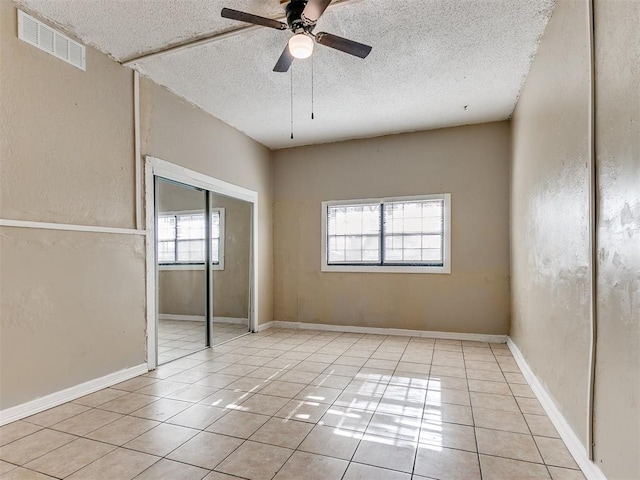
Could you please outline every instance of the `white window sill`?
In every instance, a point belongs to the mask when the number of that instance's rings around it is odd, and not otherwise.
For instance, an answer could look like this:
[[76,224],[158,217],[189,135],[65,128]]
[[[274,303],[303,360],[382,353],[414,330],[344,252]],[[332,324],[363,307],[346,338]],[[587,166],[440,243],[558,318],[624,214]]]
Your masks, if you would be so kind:
[[407,273],[430,274],[450,274],[451,272],[450,266],[446,265],[441,267],[423,266],[373,266],[341,265],[322,265],[321,270],[323,272],[361,273]]
[[[179,264],[174,265],[158,265],[158,270],[163,271],[173,271],[171,270],[180,271],[204,271],[204,265],[197,265]],[[212,268],[213,271],[220,271],[224,270],[224,265],[213,265]]]

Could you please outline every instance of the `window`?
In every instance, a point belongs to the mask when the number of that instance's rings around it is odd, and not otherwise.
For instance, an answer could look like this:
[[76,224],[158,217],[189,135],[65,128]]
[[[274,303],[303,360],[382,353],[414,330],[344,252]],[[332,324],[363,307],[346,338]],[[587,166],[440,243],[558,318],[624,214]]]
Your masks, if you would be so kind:
[[388,198],[363,200],[323,202],[323,228],[322,271],[358,272],[363,271],[422,273],[450,273],[450,193],[416,197]]
[[[205,255],[205,225],[204,212],[172,212],[158,214],[158,262],[165,269],[188,269],[199,266],[203,267]],[[211,262],[215,270],[224,270],[224,208],[212,209],[211,228]]]

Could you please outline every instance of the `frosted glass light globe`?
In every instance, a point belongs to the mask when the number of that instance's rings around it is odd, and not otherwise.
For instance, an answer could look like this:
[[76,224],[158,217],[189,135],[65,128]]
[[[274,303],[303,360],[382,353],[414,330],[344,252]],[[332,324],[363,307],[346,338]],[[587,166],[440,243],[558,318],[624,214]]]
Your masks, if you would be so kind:
[[300,59],[304,59],[310,57],[313,51],[314,44],[313,40],[310,36],[303,34],[296,34],[290,38],[288,43],[290,52],[293,57]]

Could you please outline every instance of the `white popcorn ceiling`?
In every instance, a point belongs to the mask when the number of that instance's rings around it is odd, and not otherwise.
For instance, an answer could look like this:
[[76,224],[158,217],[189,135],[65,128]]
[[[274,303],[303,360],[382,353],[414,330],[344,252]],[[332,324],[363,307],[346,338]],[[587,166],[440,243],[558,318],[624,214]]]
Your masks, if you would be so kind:
[[[311,59],[294,61],[293,75],[271,72],[291,33],[264,28],[139,62],[136,67],[140,72],[271,149],[509,119],[556,0],[363,0],[328,9],[315,28],[371,45],[374,51],[363,60],[317,44],[313,53],[315,120],[311,120]],[[70,31],[83,41],[121,61],[183,41],[246,25],[219,17],[224,6],[264,16],[275,16],[284,11],[278,0],[18,0],[20,4]],[[290,90],[293,79],[294,139],[290,139]]]

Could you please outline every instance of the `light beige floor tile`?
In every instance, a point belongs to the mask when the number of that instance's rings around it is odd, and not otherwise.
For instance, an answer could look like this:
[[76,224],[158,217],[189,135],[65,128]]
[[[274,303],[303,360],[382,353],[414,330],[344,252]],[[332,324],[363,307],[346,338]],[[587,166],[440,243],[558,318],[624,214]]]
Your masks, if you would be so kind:
[[86,411],[89,410],[89,407],[72,403],[66,403],[42,412],[28,417],[24,419],[27,422],[35,424],[44,427],[48,427]]
[[478,370],[482,370],[501,373],[500,365],[495,361],[485,361],[467,360],[465,363],[467,369]]
[[361,367],[366,363],[367,359],[362,357],[354,356],[343,355],[337,359],[334,363],[336,365],[341,365]]
[[474,425],[472,411],[471,407],[462,405],[447,404],[443,404],[438,406],[426,405],[423,414],[423,419],[435,423],[440,422],[453,423],[465,425]]
[[272,416],[287,404],[290,400],[286,398],[260,394],[258,393],[243,401],[239,406],[239,410],[266,415]]
[[158,421],[165,421],[190,407],[194,407],[194,405],[188,402],[163,398],[162,398],[154,402],[131,413],[131,415]]
[[123,396],[100,405],[99,408],[105,410],[123,414],[128,414],[158,400],[158,398],[150,396],[137,394],[138,393],[130,393]]
[[427,420],[423,420],[419,438],[419,443],[433,447],[446,447],[475,452],[477,451],[476,440],[473,427],[465,425],[454,424],[435,422],[430,422]]
[[420,429],[422,422],[420,418],[412,417],[408,417],[391,414],[381,413],[376,412],[367,426],[366,433],[372,435],[378,435],[406,441],[417,441],[420,433]]
[[471,406],[469,392],[465,390],[460,390],[444,388],[436,390],[427,390],[426,406],[439,406],[443,404],[454,404],[458,405]]
[[82,468],[107,454],[116,448],[115,446],[82,438],[78,439],[28,463],[25,467],[51,476],[62,478],[70,475],[76,471]]
[[538,437],[533,437],[539,449],[545,464],[572,469],[579,469],[571,454],[564,444],[562,440],[558,438]]
[[158,379],[144,376],[139,376],[120,383],[113,386],[110,388],[132,392],[152,384],[158,381]]
[[16,465],[11,464],[7,462],[0,460],[0,475],[2,475],[16,468],[17,468]]
[[79,404],[90,407],[96,407],[110,401],[125,395],[128,393],[125,391],[111,388],[107,388],[93,393],[74,400],[73,403]]
[[480,455],[480,459],[483,480],[550,480],[550,477],[545,466],[527,462],[510,459],[494,457],[492,456]]
[[457,378],[467,378],[466,372],[463,367],[453,367],[437,365],[432,365],[430,371],[430,376],[443,376]]
[[134,479],[139,480],[201,480],[209,474],[209,470],[186,464],[165,459],[162,459],[143,472]]
[[435,479],[450,480],[480,480],[480,471],[477,453],[446,448],[423,445],[419,445],[416,458],[414,473],[418,475]]
[[411,475],[409,474],[396,471],[353,462],[351,461],[343,478],[343,480],[411,480]]
[[141,418],[129,416],[125,416],[114,422],[109,424],[86,435],[87,438],[119,446],[121,446],[158,425],[159,422]]
[[0,427],[0,446],[7,444],[41,430],[44,427],[23,421],[16,421]]
[[345,390],[336,400],[333,405],[336,406],[368,411],[372,412],[375,411],[380,401],[381,397],[380,395],[371,395],[356,393]]
[[54,425],[50,428],[60,431],[76,435],[82,436],[87,434],[119,419],[123,416],[120,414],[98,409],[91,409]]
[[504,374],[500,371],[492,371],[467,368],[466,372],[467,374],[467,378],[470,379],[490,381],[499,382],[505,382]]
[[516,433],[476,428],[476,435],[479,453],[484,454],[538,463],[543,463],[532,436]]
[[325,456],[303,452],[294,452],[274,478],[274,480],[299,480],[301,477],[307,480],[341,480],[344,473],[348,465],[347,461]]
[[233,410],[221,408],[200,404],[195,404],[184,410],[166,421],[168,423],[185,427],[203,430],[222,417]]
[[528,383],[527,382],[524,376],[520,373],[518,373],[504,372],[504,376],[506,380],[509,384],[522,384],[526,385]]
[[50,480],[56,478],[30,470],[24,468],[18,467],[0,476],[0,480]]
[[527,385],[512,384],[510,387],[513,394],[516,398],[517,397],[536,398],[534,393],[532,389]]
[[184,371],[179,371],[167,377],[166,376],[166,380],[173,382],[177,382],[189,384],[195,383],[199,380],[208,376],[208,373],[203,371],[189,370],[182,370]]
[[523,415],[519,412],[510,412],[477,407],[473,409],[474,422],[477,427],[527,434],[531,433]]
[[208,432],[202,432],[171,453],[167,458],[212,470],[224,459],[239,446],[242,444],[243,440],[231,437]]
[[165,456],[196,435],[198,430],[163,423],[148,431],[124,445],[127,448],[149,454],[159,456]]
[[262,388],[268,384],[261,379],[249,377],[241,377],[241,378],[226,386],[225,389],[230,390],[236,392],[244,392],[255,393],[262,389]]
[[298,446],[312,429],[313,425],[308,423],[278,418],[274,417],[268,421],[250,437],[250,440],[293,449],[297,448]]
[[327,411],[331,405],[311,401],[295,400],[291,400],[274,415],[276,417],[291,420],[314,423],[317,423]]
[[467,378],[450,377],[443,375],[438,375],[431,373],[430,375],[428,387],[429,390],[440,390],[444,388],[462,390],[468,390]]
[[[325,364],[310,362],[305,362],[296,367],[296,370],[300,370],[334,375],[355,377],[359,372],[361,367],[351,366],[332,364],[328,366]],[[324,366],[324,368],[320,367]]]
[[108,479],[128,480],[133,478],[159,460],[159,458],[154,456],[121,448],[115,450],[76,472],[68,478],[75,480],[85,480]]
[[270,480],[288,459],[294,451],[285,448],[248,441],[226,458],[215,470],[242,478],[252,480]]
[[532,434],[536,436],[544,436],[548,437],[559,438],[559,435],[549,418],[545,415],[523,414],[527,422]]
[[166,380],[160,380],[156,382],[140,389],[135,391],[136,393],[153,396],[160,397],[164,397],[185,387],[185,383],[177,382]]
[[220,408],[235,409],[242,403],[249,399],[254,394],[247,392],[237,392],[232,390],[221,389],[197,403]]
[[241,376],[245,376],[258,368],[257,366],[248,365],[244,364],[239,364],[235,363],[219,371],[220,373],[225,374]]
[[216,433],[245,439],[250,437],[254,433],[265,423],[269,420],[269,416],[240,411],[231,411],[205,429],[208,431]]
[[361,410],[333,405],[327,411],[318,423],[318,425],[321,425],[338,428],[342,430],[351,430],[361,432],[365,431],[374,413]]
[[390,385],[411,386],[409,387],[416,388],[427,389],[428,383],[430,378],[428,374],[420,373],[414,373],[402,371],[403,370],[396,369],[389,382]]
[[353,461],[379,467],[411,473],[417,448],[417,443],[397,440],[387,437],[369,435],[365,435],[359,445],[353,458]]
[[238,380],[243,377],[232,375],[227,375],[219,373],[214,373],[194,383],[198,385],[208,386],[220,388],[224,388],[234,382]]
[[531,398],[515,397],[515,401],[516,400],[522,412],[527,414],[546,415],[546,413],[539,401],[535,398]]
[[44,429],[0,447],[0,459],[12,463],[19,465],[23,465],[64,445],[78,438],[69,434],[48,429]]
[[307,386],[297,394],[296,399],[327,404],[332,404],[342,392],[344,390],[323,386]]
[[281,376],[288,371],[270,367],[261,366],[255,370],[245,376],[249,378],[253,378],[270,381],[275,380]]
[[[352,377],[346,376],[341,376],[322,373],[324,374],[317,375],[313,381],[309,384],[332,388],[345,389],[350,382],[352,381]],[[310,373],[309,371],[304,373]]]
[[469,390],[475,392],[488,393],[502,395],[512,395],[509,385],[505,382],[495,382],[483,380],[468,379]]
[[195,385],[189,385],[167,395],[166,398],[177,400],[186,401],[195,403],[199,402],[215,393],[218,390],[214,387],[211,387]]
[[489,394],[490,393],[470,392],[471,402],[472,408],[485,408],[509,412],[520,412],[520,409],[513,396]]
[[290,399],[293,399],[297,395],[303,390],[304,386],[298,383],[286,382],[276,380],[271,382],[263,388],[261,389],[260,393],[266,395],[278,396]]
[[586,480],[584,474],[579,470],[575,470],[550,466],[548,468],[550,473],[553,480]]
[[[213,471],[208,474],[203,480],[238,480],[239,478],[240,477],[228,475],[223,473]],[[171,479],[166,479],[169,480],[173,480]],[[151,480],[153,479],[148,479]]]
[[319,426],[315,426],[298,448],[298,450],[316,454],[348,460],[353,456],[361,438],[362,434],[358,432],[331,427]]

